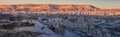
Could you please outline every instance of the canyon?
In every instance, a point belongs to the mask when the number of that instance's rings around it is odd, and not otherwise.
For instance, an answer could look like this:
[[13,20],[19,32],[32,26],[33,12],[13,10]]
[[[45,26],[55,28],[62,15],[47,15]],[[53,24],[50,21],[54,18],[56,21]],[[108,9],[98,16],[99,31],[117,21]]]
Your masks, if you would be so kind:
[[[18,4],[16,5],[0,5],[0,37],[120,37],[120,9],[104,9],[97,7],[96,7],[92,5],[85,5],[69,4]],[[100,16],[101,15],[103,16]]]

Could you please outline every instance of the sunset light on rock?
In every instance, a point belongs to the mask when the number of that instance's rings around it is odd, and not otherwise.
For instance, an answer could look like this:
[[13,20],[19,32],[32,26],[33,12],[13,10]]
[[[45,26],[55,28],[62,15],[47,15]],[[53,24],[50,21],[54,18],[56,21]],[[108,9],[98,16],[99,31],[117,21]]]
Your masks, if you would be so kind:
[[120,0],[0,0],[0,37],[120,37],[120,7],[119,3],[120,5]]

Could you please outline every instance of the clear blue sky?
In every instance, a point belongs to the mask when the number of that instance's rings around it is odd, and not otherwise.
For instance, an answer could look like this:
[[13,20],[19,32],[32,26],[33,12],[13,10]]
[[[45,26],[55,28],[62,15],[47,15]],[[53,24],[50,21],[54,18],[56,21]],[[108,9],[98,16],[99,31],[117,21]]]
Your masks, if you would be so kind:
[[86,4],[93,5],[100,8],[120,8],[120,0],[0,0],[0,4]]

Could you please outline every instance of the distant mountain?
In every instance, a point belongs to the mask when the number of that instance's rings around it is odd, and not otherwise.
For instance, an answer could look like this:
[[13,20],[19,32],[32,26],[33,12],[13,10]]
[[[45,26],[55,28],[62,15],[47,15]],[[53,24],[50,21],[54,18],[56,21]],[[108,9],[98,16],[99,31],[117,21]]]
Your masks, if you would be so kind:
[[57,11],[62,12],[60,11],[65,12],[72,12],[70,11],[75,12],[120,12],[120,9],[101,9],[96,7],[92,5],[81,5],[67,4],[19,4],[15,5],[0,5],[0,11],[2,12],[15,13],[19,12],[20,13],[34,12],[39,12],[37,13],[44,12],[59,12]]
[[24,8],[28,8],[32,11],[54,11],[52,10],[61,11],[68,11],[81,10],[87,10],[98,9],[100,9],[91,5],[79,5],[65,4],[58,4],[60,5],[52,4],[19,4],[17,5],[0,5],[0,10],[3,11],[7,11],[5,10],[9,11],[7,10],[12,9],[16,11],[20,11],[26,9]]

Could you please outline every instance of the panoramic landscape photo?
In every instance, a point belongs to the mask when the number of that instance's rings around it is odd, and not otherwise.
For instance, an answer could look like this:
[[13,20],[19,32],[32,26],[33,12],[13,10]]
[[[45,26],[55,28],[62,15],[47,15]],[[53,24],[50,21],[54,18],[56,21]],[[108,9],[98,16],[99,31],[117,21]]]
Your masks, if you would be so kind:
[[0,37],[120,37],[120,7],[119,3],[120,0],[0,0]]

